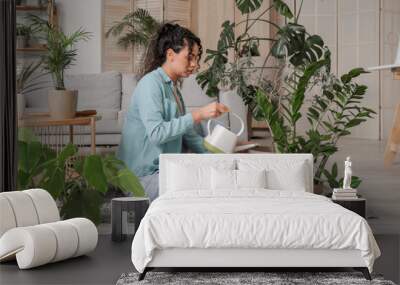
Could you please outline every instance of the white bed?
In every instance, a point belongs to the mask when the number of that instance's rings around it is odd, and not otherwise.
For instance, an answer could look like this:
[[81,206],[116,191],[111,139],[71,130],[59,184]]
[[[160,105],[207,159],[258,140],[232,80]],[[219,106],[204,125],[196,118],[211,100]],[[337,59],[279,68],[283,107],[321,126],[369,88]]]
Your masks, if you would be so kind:
[[381,254],[366,220],[358,215],[332,202],[327,198],[319,195],[312,194],[313,185],[312,156],[308,154],[201,154],[162,154],[160,158],[160,197],[153,202],[142,221],[132,242],[132,261],[137,270],[142,273],[140,280],[150,268],[158,267],[351,267],[361,269],[367,279],[372,271],[374,260]]

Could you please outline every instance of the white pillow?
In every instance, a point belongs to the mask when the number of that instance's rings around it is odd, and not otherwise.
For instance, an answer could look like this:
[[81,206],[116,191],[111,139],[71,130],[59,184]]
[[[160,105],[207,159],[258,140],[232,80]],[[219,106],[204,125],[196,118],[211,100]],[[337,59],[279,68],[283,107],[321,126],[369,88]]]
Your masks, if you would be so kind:
[[236,188],[236,170],[232,170],[226,169],[228,170],[212,168],[211,171],[211,186],[212,190],[235,190]]
[[267,177],[266,175],[267,173],[265,169],[261,169],[263,170],[256,170],[252,171],[244,170],[236,170],[236,176],[237,188],[267,188]]
[[287,160],[275,160],[271,161],[270,159],[252,159],[250,160],[242,159],[238,161],[238,170],[247,170],[266,169],[267,183],[267,188],[274,190],[303,191],[305,192],[309,183],[308,179],[310,170],[306,166],[305,161]]
[[218,169],[212,168],[211,173],[211,188],[214,190],[228,190],[232,191],[235,190],[239,190],[242,188],[266,188],[267,184],[266,177],[266,173],[265,169],[261,170],[254,170],[250,171],[242,170],[230,170]]
[[167,171],[168,175],[167,180],[167,191],[174,191],[197,190],[211,190],[211,170],[215,168],[228,170],[229,169],[234,169],[234,161],[218,161],[212,164],[207,165],[196,163],[192,163],[186,160],[187,161],[181,161],[169,162],[167,166]]

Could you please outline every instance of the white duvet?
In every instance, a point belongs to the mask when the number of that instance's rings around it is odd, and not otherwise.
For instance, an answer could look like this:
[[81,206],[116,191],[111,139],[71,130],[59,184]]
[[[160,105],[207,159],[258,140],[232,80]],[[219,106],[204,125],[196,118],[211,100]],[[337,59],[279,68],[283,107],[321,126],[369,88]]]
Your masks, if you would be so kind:
[[162,195],[152,203],[141,223],[134,238],[132,246],[132,261],[136,269],[141,273],[152,258],[155,249],[176,248],[260,248],[321,249],[359,249],[367,267],[372,272],[374,260],[380,255],[380,251],[373,236],[370,228],[366,221],[358,215],[332,202],[328,198],[309,193],[296,191],[278,191],[250,189],[232,192],[208,193],[195,191],[173,192]]

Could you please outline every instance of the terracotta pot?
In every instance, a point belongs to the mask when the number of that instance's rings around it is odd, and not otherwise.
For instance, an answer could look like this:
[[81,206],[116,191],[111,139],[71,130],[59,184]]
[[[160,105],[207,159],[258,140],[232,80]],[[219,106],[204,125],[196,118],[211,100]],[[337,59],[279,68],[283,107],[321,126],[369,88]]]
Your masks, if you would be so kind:
[[48,102],[50,117],[54,119],[67,119],[74,118],[76,114],[78,97],[78,90],[49,90],[48,95]]

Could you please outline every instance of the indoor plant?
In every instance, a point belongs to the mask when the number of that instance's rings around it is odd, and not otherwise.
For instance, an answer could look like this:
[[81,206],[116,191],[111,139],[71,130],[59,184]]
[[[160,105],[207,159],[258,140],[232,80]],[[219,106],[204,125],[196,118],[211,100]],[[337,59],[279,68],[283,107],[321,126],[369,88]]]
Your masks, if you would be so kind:
[[[280,64],[278,71],[281,75],[278,80],[265,80],[265,85],[258,89],[254,97],[256,102],[255,114],[267,122],[272,138],[275,151],[285,153],[312,153],[314,157],[314,182],[318,190],[324,181],[331,185],[338,184],[333,182],[333,177],[326,169],[326,165],[329,159],[337,150],[337,143],[340,138],[350,134],[350,129],[373,117],[374,111],[361,105],[368,86],[355,83],[354,79],[366,72],[361,68],[355,68],[338,78],[330,72],[331,63],[329,50],[320,37],[314,35],[308,36],[304,27],[295,22],[291,22],[286,18],[287,26],[278,30],[275,44],[271,50],[272,56],[276,58]],[[300,133],[298,127],[299,120],[305,115],[308,123]],[[305,99],[307,94],[315,94],[311,96],[312,106],[305,108]],[[355,183],[359,183],[359,179],[355,179]]]
[[64,147],[61,152],[57,153],[47,146],[40,143],[32,134],[29,130],[23,128],[19,130],[18,148],[19,152],[18,165],[18,189],[21,190],[32,188],[42,188],[48,191],[58,203],[61,208],[60,213],[64,219],[75,217],[86,217],[92,220],[97,225],[100,221],[100,208],[103,202],[103,196],[108,191],[109,185],[120,189],[125,192],[131,193],[135,196],[145,196],[144,191],[137,177],[125,166],[123,162],[111,155],[104,157],[97,155],[91,155],[83,157],[78,155],[76,146],[69,144]]
[[64,82],[64,72],[76,61],[77,51],[74,47],[75,44],[81,40],[86,41],[90,38],[90,33],[85,31],[81,28],[74,32],[68,35],[65,34],[55,26],[47,21],[35,15],[31,15],[31,21],[33,22],[33,26],[44,33],[47,43],[47,52],[43,57],[44,67],[52,76],[55,89],[49,91],[48,97],[49,111],[52,118],[59,119],[74,118],[77,108],[78,90],[66,90]]
[[[218,96],[221,88],[235,89],[256,119],[265,121],[272,136],[274,151],[285,153],[312,153],[314,157],[314,184],[319,185],[327,181],[328,172],[325,168],[328,160],[337,150],[337,142],[343,136],[350,134],[350,129],[372,117],[374,111],[360,105],[367,88],[354,82],[355,78],[366,72],[362,69],[356,68],[338,78],[330,72],[331,63],[329,50],[320,36],[308,34],[304,26],[298,23],[302,2],[298,14],[294,14],[283,0],[272,0],[271,5],[253,19],[248,15],[261,7],[263,0],[236,0],[236,6],[246,16],[246,20],[236,23],[224,22],[216,50],[207,50],[206,62],[210,62],[209,67],[197,76],[197,80],[208,96]],[[276,28],[276,34],[270,38],[261,38],[250,36],[249,31],[258,20]],[[257,55],[259,43],[263,40],[272,42],[272,47],[265,57],[262,65],[256,66],[254,62],[254,55]],[[283,17],[282,25],[260,18],[272,8]],[[297,124],[304,114],[307,118],[309,125],[299,133]],[[304,106],[306,95],[314,93],[311,106],[307,110]],[[240,25],[245,25],[244,32],[235,37],[235,29]],[[272,69],[269,75],[264,74],[266,69]],[[252,78],[251,73],[257,73],[256,79]],[[233,60],[227,55],[233,53]]]
[[[291,35],[292,27],[286,25],[282,27],[262,17],[272,9],[289,18],[293,18],[297,21],[288,7],[282,0],[272,0],[271,5],[265,9],[261,11],[257,17],[252,17],[252,13],[258,10],[262,5],[263,0],[236,0],[236,5],[246,20],[237,22],[225,21],[222,25],[222,30],[218,41],[216,50],[207,49],[204,63],[208,64],[208,68],[198,74],[196,78],[200,86],[205,89],[208,96],[220,98],[221,91],[228,90],[235,91],[230,93],[236,93],[242,98],[243,102],[249,109],[247,122],[249,131],[250,129],[251,115],[256,107],[255,94],[256,89],[262,85],[265,77],[265,70],[277,70],[279,67],[267,61],[270,59],[272,51],[265,55],[259,52],[260,43],[265,42],[271,42],[277,51],[281,52],[284,47],[276,43],[276,38],[261,37],[252,35],[252,29],[256,23],[260,23],[273,26],[279,31],[288,30],[285,36],[289,41]],[[304,44],[298,46],[298,48],[303,48]],[[314,42],[313,38],[307,40]]]
[[110,28],[106,33],[106,37],[109,37],[111,35],[115,37],[120,36],[123,32],[123,35],[118,38],[117,44],[126,50],[129,46],[133,47],[137,46],[145,47],[149,42],[151,38],[155,33],[161,24],[154,18],[150,14],[147,10],[139,8],[123,17],[121,21],[115,21]]
[[16,48],[26,48],[28,45],[30,36],[32,32],[32,30],[30,26],[23,24],[17,24],[16,29]]
[[16,85],[17,103],[18,117],[21,118],[24,112],[25,108],[25,96],[24,98],[25,93],[31,92],[37,90],[44,88],[43,81],[38,81],[45,73],[41,72],[40,68],[42,64],[42,61],[34,61],[28,64],[24,64],[19,68],[17,68],[16,77]]

